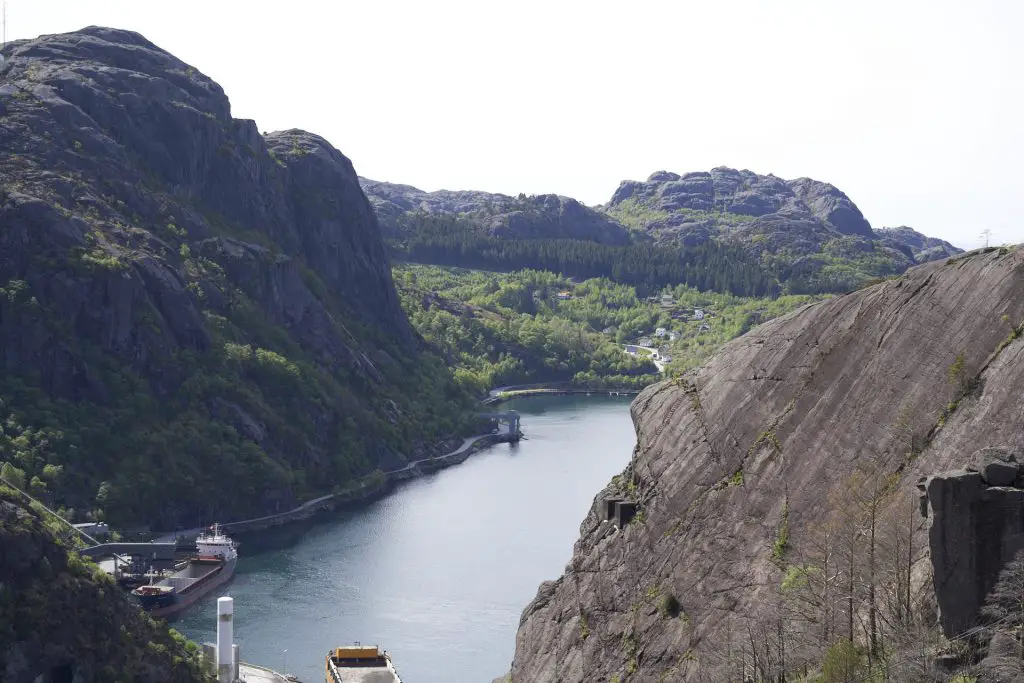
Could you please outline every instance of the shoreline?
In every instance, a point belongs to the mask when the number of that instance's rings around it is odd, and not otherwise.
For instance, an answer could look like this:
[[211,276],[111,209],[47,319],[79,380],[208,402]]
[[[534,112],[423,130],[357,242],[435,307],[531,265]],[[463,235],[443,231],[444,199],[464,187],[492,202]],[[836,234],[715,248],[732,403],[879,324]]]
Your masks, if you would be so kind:
[[[244,533],[260,531],[308,519],[320,513],[359,506],[375,501],[390,493],[399,483],[430,474],[463,462],[472,455],[490,446],[507,440],[500,434],[485,434],[466,438],[458,448],[448,453],[422,458],[395,470],[371,473],[348,489],[314,498],[286,511],[243,520],[220,523],[220,528],[227,532]],[[188,538],[199,534],[200,528],[175,531],[156,532],[153,542],[176,542],[180,537]]]
[[[320,513],[353,508],[376,501],[392,492],[400,483],[431,474],[463,462],[472,455],[490,446],[507,441],[507,436],[495,433],[466,437],[462,444],[454,450],[440,455],[428,456],[411,462],[401,468],[384,472],[379,470],[369,474],[345,490],[323,495],[304,502],[289,510],[249,519],[218,523],[224,531],[239,534],[260,531],[310,519]],[[480,402],[485,406],[494,406],[512,399],[543,395],[553,396],[570,395],[634,396],[640,393],[641,389],[592,389],[568,386],[558,383],[510,386],[492,390],[489,396]],[[175,542],[180,538],[191,538],[199,534],[201,527],[175,531],[153,532],[153,542]]]
[[573,395],[594,395],[621,396],[636,396],[643,390],[639,389],[595,389],[572,387],[563,387],[555,385],[547,385],[545,386],[525,387],[521,389],[510,389],[493,394],[482,400],[482,404],[492,406],[519,398],[544,395],[552,396]]

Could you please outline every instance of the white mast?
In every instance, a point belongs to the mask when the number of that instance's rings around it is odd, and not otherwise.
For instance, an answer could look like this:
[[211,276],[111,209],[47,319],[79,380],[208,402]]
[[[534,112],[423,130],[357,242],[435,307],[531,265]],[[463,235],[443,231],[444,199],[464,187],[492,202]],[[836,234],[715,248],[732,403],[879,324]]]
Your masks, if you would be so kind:
[[217,612],[218,616],[217,629],[217,640],[216,659],[218,683],[233,683],[236,679],[236,673],[234,669],[233,644],[233,599],[229,597],[220,597],[217,601]]

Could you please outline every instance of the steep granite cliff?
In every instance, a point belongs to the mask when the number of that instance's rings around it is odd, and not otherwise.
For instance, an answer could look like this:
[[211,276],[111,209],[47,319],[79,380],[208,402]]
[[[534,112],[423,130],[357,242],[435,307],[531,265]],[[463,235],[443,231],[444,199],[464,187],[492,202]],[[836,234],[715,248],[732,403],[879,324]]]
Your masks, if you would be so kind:
[[[764,324],[727,345],[699,370],[646,389],[631,406],[639,442],[629,467],[596,497],[562,578],[544,584],[522,615],[512,672],[514,682],[734,680],[814,669],[826,652],[861,656],[861,650],[841,650],[848,633],[861,643],[884,636],[890,653],[899,629],[937,630],[925,520],[919,516],[917,483],[927,476],[966,465],[980,448],[1018,454],[1024,446],[1019,388],[1024,385],[1024,256],[1019,249],[992,249],[914,268],[899,278],[809,307]],[[917,661],[908,656],[887,661],[892,680],[932,680],[895,666]],[[624,518],[606,503],[619,499],[637,504],[632,521]]]
[[0,460],[7,474],[58,505],[106,515],[118,522],[148,522],[161,527],[280,509],[300,497],[346,485],[377,468],[399,467],[421,444],[459,430],[467,404],[440,361],[426,354],[400,308],[376,219],[348,159],[317,135],[295,130],[260,135],[253,121],[231,118],[228,99],[216,83],[133,32],[93,27],[7,45],[0,75],[0,293]]

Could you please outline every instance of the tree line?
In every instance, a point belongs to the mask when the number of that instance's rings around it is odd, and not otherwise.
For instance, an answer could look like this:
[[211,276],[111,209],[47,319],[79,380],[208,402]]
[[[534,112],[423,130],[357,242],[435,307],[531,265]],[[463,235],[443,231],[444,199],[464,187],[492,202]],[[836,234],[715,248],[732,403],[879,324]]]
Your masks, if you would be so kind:
[[671,247],[640,243],[623,246],[610,246],[587,240],[556,238],[528,239],[505,239],[484,233],[471,223],[458,217],[411,214],[399,226],[400,237],[387,240],[394,256],[400,259],[422,263],[494,270],[534,269],[551,271],[582,279],[602,277],[634,286],[642,296],[668,285],[684,284],[701,290],[725,292],[741,296],[776,296],[780,290],[778,281],[740,247],[709,241],[694,247]]

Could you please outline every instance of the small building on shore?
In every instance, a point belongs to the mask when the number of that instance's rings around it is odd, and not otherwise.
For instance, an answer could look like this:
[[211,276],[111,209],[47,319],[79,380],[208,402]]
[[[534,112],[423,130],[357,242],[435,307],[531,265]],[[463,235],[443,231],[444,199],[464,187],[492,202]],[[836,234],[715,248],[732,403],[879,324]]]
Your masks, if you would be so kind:
[[75,529],[86,535],[98,540],[110,537],[110,530],[108,524],[101,522],[88,522],[86,523],[80,523],[72,525]]

